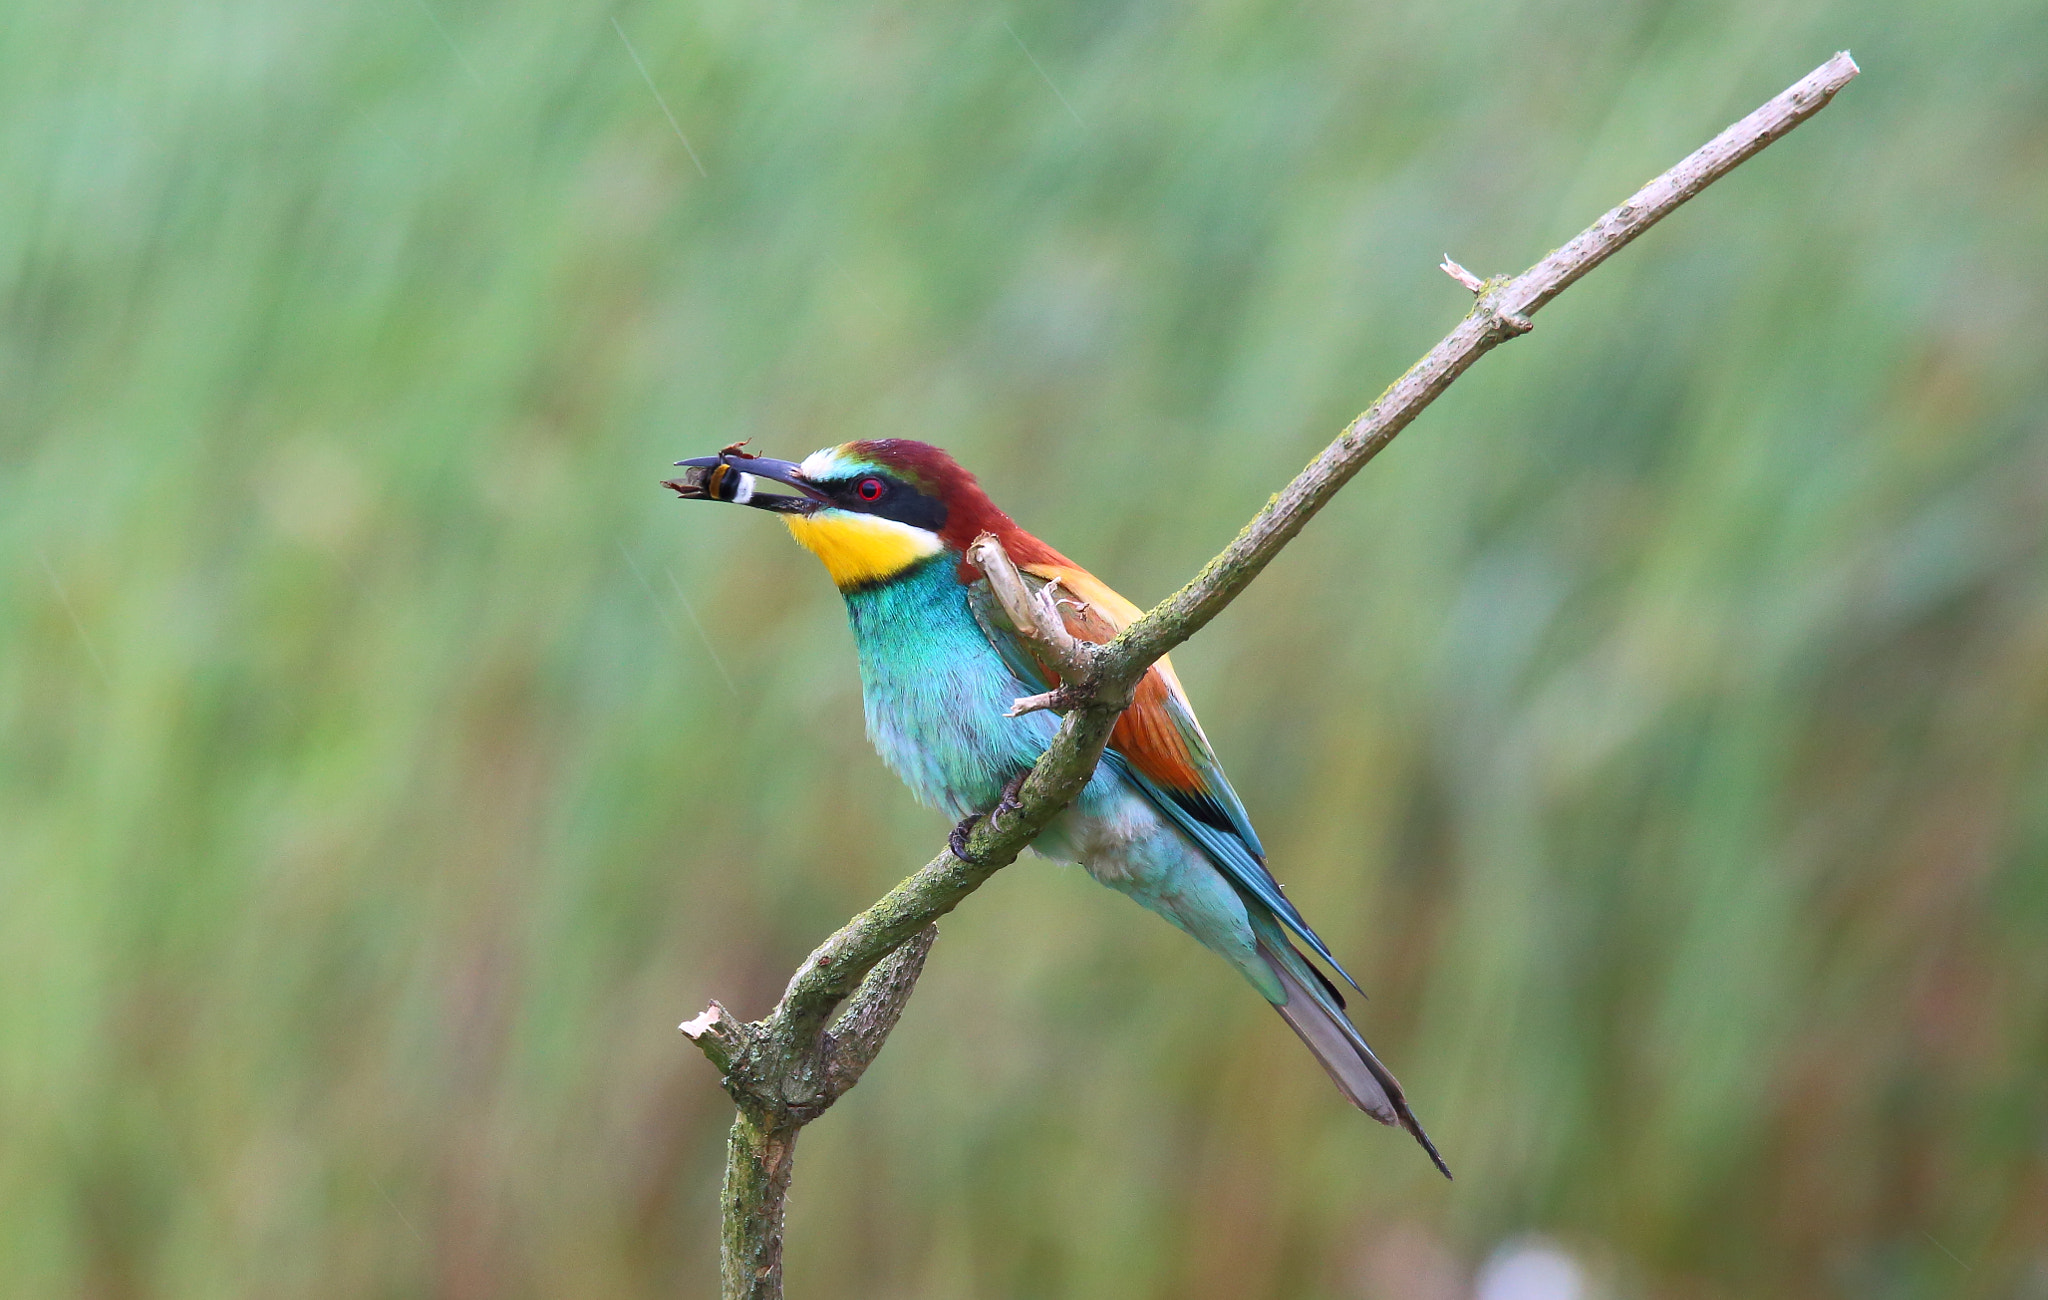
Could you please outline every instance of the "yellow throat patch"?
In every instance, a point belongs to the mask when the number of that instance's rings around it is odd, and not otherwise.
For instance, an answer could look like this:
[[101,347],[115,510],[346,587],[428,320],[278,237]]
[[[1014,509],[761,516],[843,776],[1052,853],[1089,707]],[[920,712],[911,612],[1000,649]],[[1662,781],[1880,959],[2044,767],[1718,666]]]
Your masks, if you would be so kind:
[[797,541],[820,558],[837,587],[847,589],[888,580],[923,559],[939,553],[942,547],[937,537],[929,531],[880,517],[828,509],[812,515],[783,515],[784,521]]

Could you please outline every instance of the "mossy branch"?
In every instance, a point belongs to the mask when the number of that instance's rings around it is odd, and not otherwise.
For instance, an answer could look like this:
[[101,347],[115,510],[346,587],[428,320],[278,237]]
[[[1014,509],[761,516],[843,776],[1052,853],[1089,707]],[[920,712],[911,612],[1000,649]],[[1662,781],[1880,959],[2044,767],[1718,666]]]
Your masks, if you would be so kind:
[[[1030,627],[1064,668],[1060,690],[1019,701],[1017,708],[1057,708],[1065,715],[1052,743],[1020,785],[1014,804],[978,821],[967,834],[826,940],[797,970],[780,1002],[763,1020],[742,1024],[716,1002],[681,1028],[716,1066],[740,1113],[731,1133],[723,1198],[725,1300],[778,1300],[781,1294],[782,1219],[796,1135],[851,1086],[880,1049],[911,991],[942,916],[1018,855],[1083,790],[1134,687],[1151,665],[1221,612],[1362,467],[1485,353],[1533,328],[1531,317],[1562,291],[1717,179],[1816,113],[1860,71],[1844,51],[1732,126],[1520,275],[1482,279],[1446,257],[1444,270],[1478,297],[1467,317],[1360,415],[1189,582],[1103,647],[1076,643],[1062,624],[1055,603],[1029,594],[993,537],[977,540],[974,554],[1018,628]],[[850,1008],[830,1031],[827,1020],[850,997]]]

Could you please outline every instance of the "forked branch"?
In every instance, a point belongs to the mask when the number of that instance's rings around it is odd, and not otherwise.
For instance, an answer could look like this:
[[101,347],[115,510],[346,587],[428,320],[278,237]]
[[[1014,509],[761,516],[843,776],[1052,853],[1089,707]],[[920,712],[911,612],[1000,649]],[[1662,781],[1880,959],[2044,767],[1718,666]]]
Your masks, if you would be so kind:
[[[796,1134],[856,1081],[877,1053],[912,990],[940,917],[1020,853],[1083,789],[1134,686],[1149,667],[1218,614],[1369,460],[1487,351],[1532,329],[1531,317],[1566,288],[1713,182],[1820,110],[1860,70],[1844,51],[1732,126],[1519,276],[1482,279],[1446,257],[1443,269],[1478,296],[1466,318],[1354,421],[1189,582],[1103,647],[1086,645],[1067,633],[1052,589],[1032,593],[993,537],[979,538],[969,553],[1015,625],[1038,640],[1063,677],[1059,690],[1017,701],[1016,711],[1052,707],[1066,714],[1053,741],[1022,784],[1015,816],[983,819],[959,853],[944,851],[825,941],[797,970],[779,1004],[761,1021],[742,1024],[717,1003],[681,1027],[716,1066],[740,1110],[728,1148],[723,1273],[726,1300],[774,1300],[781,1295],[781,1215]],[[832,1032],[826,1020],[850,996],[854,1001]]]

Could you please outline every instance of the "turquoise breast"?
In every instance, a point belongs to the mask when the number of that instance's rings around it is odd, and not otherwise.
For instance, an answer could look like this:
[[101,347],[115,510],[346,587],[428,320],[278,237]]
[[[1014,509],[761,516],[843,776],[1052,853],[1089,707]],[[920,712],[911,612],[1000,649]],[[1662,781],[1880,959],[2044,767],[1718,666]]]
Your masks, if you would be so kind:
[[943,554],[921,562],[889,583],[848,593],[845,598],[859,657],[868,734],[883,758],[923,802],[956,817],[992,808],[1007,780],[1029,767],[1050,743],[1058,718],[1043,711],[1013,719],[1003,716],[1016,698],[1037,691],[1019,680],[988,642],[968,607],[965,588],[955,579],[956,558]]

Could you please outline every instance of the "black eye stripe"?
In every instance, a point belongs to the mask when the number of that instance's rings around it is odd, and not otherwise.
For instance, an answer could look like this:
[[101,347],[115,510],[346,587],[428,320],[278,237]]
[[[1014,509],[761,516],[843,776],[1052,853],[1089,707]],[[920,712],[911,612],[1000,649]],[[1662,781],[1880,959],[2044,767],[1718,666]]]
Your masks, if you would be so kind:
[[818,484],[830,493],[840,508],[869,514],[937,532],[943,529],[947,513],[943,502],[907,483],[884,474],[870,472],[854,478]]

